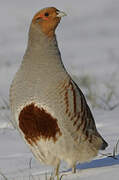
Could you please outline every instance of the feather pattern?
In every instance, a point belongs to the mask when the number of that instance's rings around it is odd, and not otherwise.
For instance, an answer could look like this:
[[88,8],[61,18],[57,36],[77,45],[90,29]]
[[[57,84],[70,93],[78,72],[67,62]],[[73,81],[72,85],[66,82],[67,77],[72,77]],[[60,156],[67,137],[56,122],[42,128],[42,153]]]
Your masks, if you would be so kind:
[[[65,127],[68,128],[68,131],[72,131],[72,137],[74,133],[75,140],[79,140],[81,135],[83,135],[83,140],[86,141],[86,140],[93,144],[93,142],[95,139],[100,140],[99,144],[96,149],[101,148],[101,145],[104,140],[103,139],[100,135],[97,130],[93,116],[88,105],[82,92],[74,81],[71,78],[66,80],[64,81],[66,82],[62,83],[62,88],[60,92],[61,98],[64,97],[65,111],[65,115],[67,118],[67,123],[66,125]],[[68,125],[67,124],[72,124],[72,128]]]

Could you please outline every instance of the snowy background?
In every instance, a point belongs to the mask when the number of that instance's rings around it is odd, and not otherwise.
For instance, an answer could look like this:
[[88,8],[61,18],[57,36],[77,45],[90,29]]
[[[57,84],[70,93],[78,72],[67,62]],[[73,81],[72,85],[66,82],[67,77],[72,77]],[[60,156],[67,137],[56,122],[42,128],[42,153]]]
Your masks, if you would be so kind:
[[[0,81],[0,173],[7,177],[9,179],[33,179],[31,175],[34,175],[34,179],[45,179],[44,174],[52,171],[52,167],[45,166],[36,161],[17,132],[10,123],[10,114],[8,104],[9,88],[14,75],[18,68],[24,54],[26,48],[28,31],[31,20],[34,14],[42,8],[49,6],[54,6],[66,12],[68,16],[63,18],[57,29],[57,37],[62,56],[63,61],[68,71],[79,85],[85,94],[93,112],[98,129],[109,144],[107,150],[102,153],[112,152],[115,145],[119,137],[119,0],[64,0],[19,0],[0,0]],[[91,162],[77,166],[78,170],[77,175],[70,175],[62,179],[70,180],[92,180],[96,179],[107,180],[119,180],[119,147],[118,149],[116,159],[104,157],[100,159],[99,157]],[[62,162],[61,171],[67,170],[66,164]],[[0,179],[6,179],[1,176],[0,175]]]

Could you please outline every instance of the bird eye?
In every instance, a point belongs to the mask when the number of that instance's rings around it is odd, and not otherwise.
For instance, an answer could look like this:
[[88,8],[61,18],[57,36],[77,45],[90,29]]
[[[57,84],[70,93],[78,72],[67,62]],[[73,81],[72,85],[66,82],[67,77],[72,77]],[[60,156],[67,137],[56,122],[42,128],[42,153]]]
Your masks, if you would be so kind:
[[49,16],[49,13],[46,12],[44,15],[47,17]]

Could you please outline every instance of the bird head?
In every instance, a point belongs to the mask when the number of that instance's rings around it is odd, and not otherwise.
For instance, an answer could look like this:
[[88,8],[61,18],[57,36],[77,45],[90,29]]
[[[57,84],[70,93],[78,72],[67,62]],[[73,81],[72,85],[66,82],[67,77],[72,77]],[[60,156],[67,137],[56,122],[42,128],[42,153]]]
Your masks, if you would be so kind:
[[65,13],[61,11],[60,11],[54,7],[47,7],[49,8],[45,8],[36,13],[32,20],[32,24],[38,28],[40,28],[40,29],[43,33],[49,37],[51,37],[52,38],[55,32],[55,30],[60,21],[63,16],[66,16],[66,13]]

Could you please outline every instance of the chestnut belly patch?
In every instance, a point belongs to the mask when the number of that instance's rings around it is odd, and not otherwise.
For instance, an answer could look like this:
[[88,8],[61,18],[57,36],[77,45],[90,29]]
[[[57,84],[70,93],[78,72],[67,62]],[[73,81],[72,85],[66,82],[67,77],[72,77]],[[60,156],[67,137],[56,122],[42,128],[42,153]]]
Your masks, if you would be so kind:
[[55,142],[57,141],[58,137],[62,135],[62,134],[59,127],[58,128],[57,119],[53,117],[52,116],[52,115],[42,108],[37,107],[33,102],[32,104],[25,106],[21,111],[19,117],[19,127],[22,131],[24,134],[27,141],[32,145],[33,143],[37,143],[37,140],[41,140],[39,139],[42,138],[45,140],[49,140],[51,139]]

